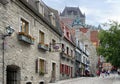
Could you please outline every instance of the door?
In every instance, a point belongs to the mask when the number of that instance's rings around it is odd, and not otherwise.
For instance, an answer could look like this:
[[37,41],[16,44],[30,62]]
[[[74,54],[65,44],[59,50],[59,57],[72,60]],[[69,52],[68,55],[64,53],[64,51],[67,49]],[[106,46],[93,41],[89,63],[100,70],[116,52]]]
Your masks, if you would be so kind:
[[6,79],[6,83],[9,84],[20,84],[20,68],[17,66],[13,65],[9,65],[8,67],[7,65],[7,70]]
[[52,81],[53,83],[56,79],[56,63],[52,63]]

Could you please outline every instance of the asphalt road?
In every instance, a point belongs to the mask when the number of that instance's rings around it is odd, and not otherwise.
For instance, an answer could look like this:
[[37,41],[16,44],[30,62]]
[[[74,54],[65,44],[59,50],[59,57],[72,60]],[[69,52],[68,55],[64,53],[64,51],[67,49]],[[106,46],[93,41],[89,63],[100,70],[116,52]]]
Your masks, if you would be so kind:
[[102,77],[103,76],[99,77],[83,77],[71,79],[59,81],[55,83],[48,83],[51,84],[120,84],[120,76],[116,75],[110,75],[112,76]]

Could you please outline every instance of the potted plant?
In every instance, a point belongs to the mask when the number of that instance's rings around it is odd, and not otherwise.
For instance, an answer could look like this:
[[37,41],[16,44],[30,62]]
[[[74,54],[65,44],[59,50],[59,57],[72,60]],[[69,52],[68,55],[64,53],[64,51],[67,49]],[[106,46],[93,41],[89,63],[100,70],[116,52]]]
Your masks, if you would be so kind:
[[30,35],[24,32],[18,32],[18,39],[29,43],[32,44],[34,44],[34,39],[35,41],[34,37],[33,37]]
[[44,76],[43,75],[45,74],[44,71],[40,71],[39,74],[40,75]]

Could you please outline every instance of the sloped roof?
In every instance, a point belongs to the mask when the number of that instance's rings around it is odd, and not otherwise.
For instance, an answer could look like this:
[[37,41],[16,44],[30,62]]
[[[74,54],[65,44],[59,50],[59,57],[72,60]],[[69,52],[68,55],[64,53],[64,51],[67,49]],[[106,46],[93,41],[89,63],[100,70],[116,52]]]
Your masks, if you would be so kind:
[[62,16],[67,16],[72,14],[72,15],[81,17],[85,17],[84,13],[83,15],[80,9],[78,8],[80,7],[65,7],[65,8],[61,14],[59,15]]
[[[42,4],[43,5],[45,9],[45,14],[47,15],[43,16],[39,13],[38,8],[36,2],[36,0],[28,0],[28,2],[25,0],[20,0],[18,1],[22,2],[22,4],[23,4],[28,8],[36,15],[44,22],[54,31],[61,36],[62,36],[62,31],[60,27],[59,20],[58,21],[59,18],[57,12],[57,10],[54,10],[53,12],[53,9],[49,8],[46,4],[45,5],[43,1]],[[56,27],[51,24],[51,19],[50,21],[49,14],[52,12],[54,13],[56,18],[54,19],[56,19],[57,27]]]
[[77,25],[80,26],[82,25],[82,22],[80,17],[76,17],[73,22],[72,25],[73,26]]

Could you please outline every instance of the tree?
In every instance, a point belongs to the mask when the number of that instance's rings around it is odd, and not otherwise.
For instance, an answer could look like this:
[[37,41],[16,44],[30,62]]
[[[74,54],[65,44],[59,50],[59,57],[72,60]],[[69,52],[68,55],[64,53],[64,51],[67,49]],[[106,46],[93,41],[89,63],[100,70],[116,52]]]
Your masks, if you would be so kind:
[[111,63],[113,66],[120,67],[120,24],[118,22],[112,21],[111,22],[106,24],[105,26],[109,27],[109,29],[107,30],[100,30],[99,34],[100,44],[100,45],[97,50],[99,55],[101,55],[105,57],[106,61]]

